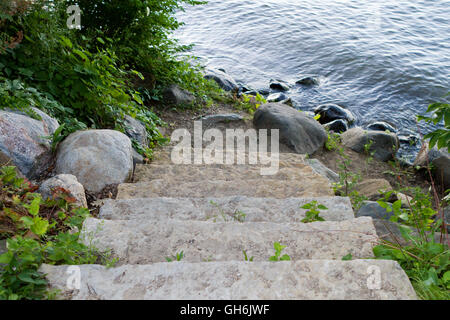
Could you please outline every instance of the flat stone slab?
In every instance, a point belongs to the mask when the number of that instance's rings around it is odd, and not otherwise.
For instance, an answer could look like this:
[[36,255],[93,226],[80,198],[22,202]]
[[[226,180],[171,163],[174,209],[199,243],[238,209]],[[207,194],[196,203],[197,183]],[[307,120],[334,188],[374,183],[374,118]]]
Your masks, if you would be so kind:
[[230,181],[216,180],[212,180],[196,182],[185,182],[183,183],[176,179],[160,179],[146,182],[142,182],[131,184],[120,184],[118,187],[117,199],[147,198],[162,197],[178,197],[182,198],[189,197],[201,198],[206,197],[225,197],[238,195],[252,197],[286,198],[291,197],[312,197],[333,196],[334,193],[327,179],[316,174],[313,178],[287,181],[268,179],[261,179],[247,180],[244,176],[237,180]]
[[[249,155],[253,157],[257,156],[258,162],[259,164],[260,162],[259,154],[255,152],[248,152],[248,150],[237,149],[232,151],[228,151],[224,150],[222,154],[224,162],[225,163],[226,158],[234,156],[235,161],[238,156],[245,160],[245,164],[249,164]],[[167,164],[172,163],[172,147],[168,147],[156,152],[155,152],[152,160],[152,164]],[[282,162],[287,162],[305,164],[305,155],[301,154],[291,153],[279,153],[273,157],[277,157]],[[191,148],[191,163],[194,163],[194,153],[205,155],[205,149],[197,149]],[[266,156],[270,157],[273,155],[269,152]],[[182,151],[178,155],[183,156]],[[209,157],[209,151],[207,154]]]
[[219,198],[148,198],[124,200],[107,200],[100,210],[100,218],[112,220],[128,220],[139,219],[165,221],[167,219],[209,221],[225,222],[230,221],[235,221],[236,213],[242,212],[246,217],[240,221],[247,222],[272,222],[279,223],[300,222],[305,216],[307,210],[299,208],[314,200],[326,206],[329,210],[321,210],[320,216],[327,221],[340,221],[353,219],[354,215],[350,199],[345,197],[299,198],[276,199],[272,198],[255,198],[239,196]]
[[264,171],[261,171],[261,167],[248,165],[227,165],[211,167],[207,165],[202,166],[188,165],[143,165],[137,167],[134,176],[134,181],[137,182],[161,179],[168,181],[193,182],[211,180],[221,180],[225,181],[240,180],[244,177],[249,180],[260,179],[294,180],[311,179],[315,179],[319,174],[308,165],[296,164],[296,166],[279,168],[270,175],[263,175]]
[[82,231],[83,241],[87,244],[91,244],[102,251],[111,249],[114,257],[118,258],[120,264],[145,264],[161,262],[165,262],[167,257],[172,257],[183,250],[184,254],[183,261],[192,262],[221,261],[240,261],[244,260],[243,250],[256,261],[268,261],[275,252],[273,246],[275,241],[287,246],[283,252],[289,255],[292,260],[313,259],[342,259],[345,255],[350,254],[355,258],[373,258],[372,248],[378,239],[371,217],[363,217],[340,222],[289,223],[283,224],[261,222],[239,223],[240,222],[229,223],[170,220],[163,221],[133,220],[102,220],[90,218],[85,221]]
[[42,265],[40,271],[46,274],[52,288],[61,290],[60,299],[86,300],[220,300],[311,300],[401,300],[418,299],[408,278],[396,261],[382,260],[361,260],[347,261],[325,260],[306,260],[293,262],[225,262],[189,263],[183,262],[161,263],[150,265],[127,265],[109,269],[99,265],[79,265],[81,280],[79,290],[69,290],[66,285],[73,271],[69,270],[69,266],[58,266]]

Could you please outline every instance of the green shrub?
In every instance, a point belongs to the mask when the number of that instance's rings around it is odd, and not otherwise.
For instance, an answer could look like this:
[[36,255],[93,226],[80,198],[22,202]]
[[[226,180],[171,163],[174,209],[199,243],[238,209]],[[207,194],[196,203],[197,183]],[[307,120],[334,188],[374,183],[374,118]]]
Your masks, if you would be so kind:
[[38,273],[38,268],[42,263],[53,264],[81,264],[98,263],[111,264],[108,252],[100,253],[94,248],[79,242],[80,231],[84,220],[90,215],[88,209],[76,207],[73,200],[65,189],[59,188],[53,189],[54,195],[52,199],[44,200],[35,192],[38,188],[23,179],[17,177],[15,167],[3,166],[0,171],[0,239],[7,239],[7,252],[0,256],[0,263],[7,264],[0,269],[0,300],[7,299],[41,299],[48,298],[47,283],[42,275]]
[[439,150],[444,147],[450,150],[450,104],[444,103],[433,103],[427,108],[427,113],[432,113],[432,116],[418,116],[418,120],[424,120],[429,123],[432,123],[436,125],[443,121],[444,128],[435,130],[428,134],[423,138],[430,139],[430,148],[433,148],[436,144]]

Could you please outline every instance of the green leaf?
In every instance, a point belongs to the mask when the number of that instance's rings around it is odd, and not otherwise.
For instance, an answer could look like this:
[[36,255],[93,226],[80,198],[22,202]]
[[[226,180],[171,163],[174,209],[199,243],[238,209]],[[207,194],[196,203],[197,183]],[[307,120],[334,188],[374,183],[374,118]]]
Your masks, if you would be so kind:
[[347,261],[352,260],[352,254],[350,253],[348,254],[343,257],[342,258],[343,261]]
[[286,254],[284,255],[279,259],[282,261],[290,261],[291,259],[289,255]]
[[49,222],[46,220],[39,217],[37,217],[34,219],[34,223],[31,227],[30,230],[35,234],[39,236],[40,236],[44,235],[47,231],[49,226]]

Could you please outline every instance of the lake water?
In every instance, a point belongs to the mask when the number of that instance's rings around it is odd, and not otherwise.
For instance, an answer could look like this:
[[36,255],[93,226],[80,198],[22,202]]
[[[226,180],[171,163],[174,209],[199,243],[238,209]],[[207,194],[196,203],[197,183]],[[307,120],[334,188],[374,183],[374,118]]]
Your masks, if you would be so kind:
[[[303,110],[310,110],[322,103],[337,103],[349,109],[357,116],[359,126],[373,120],[386,120],[394,124],[401,130],[411,130],[417,132],[416,115],[425,111],[429,103],[443,100],[446,93],[450,91],[449,81],[450,63],[450,2],[442,0],[411,0],[405,1],[363,0],[211,0],[205,5],[186,8],[186,12],[179,13],[178,18],[186,24],[174,34],[184,44],[196,44],[191,53],[211,66],[224,69],[237,80],[255,89],[267,88],[271,78],[281,79],[294,83],[301,74],[316,74],[320,76],[320,85],[309,88],[294,86],[289,93],[296,107]],[[403,151],[411,157],[417,149],[408,147]],[[420,123],[420,131],[426,133],[432,128]]]

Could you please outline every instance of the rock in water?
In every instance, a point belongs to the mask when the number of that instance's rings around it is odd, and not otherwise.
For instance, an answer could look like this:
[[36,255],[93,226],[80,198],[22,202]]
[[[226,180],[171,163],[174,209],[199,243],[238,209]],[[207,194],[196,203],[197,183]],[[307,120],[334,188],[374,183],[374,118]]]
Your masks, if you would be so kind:
[[34,110],[43,120],[36,120],[20,112],[12,111],[0,111],[0,153],[2,153],[4,158],[8,158],[12,160],[11,165],[15,165],[27,178],[32,179],[38,178],[48,167],[51,161],[52,155],[49,140],[44,138],[53,134],[59,125],[57,121],[51,118],[41,111],[34,108]]
[[325,128],[336,133],[342,133],[347,131],[348,129],[348,125],[346,121],[341,119],[338,119],[331,122],[324,124],[324,128]]
[[272,80],[274,79],[270,80],[270,88],[276,90],[283,91],[287,91],[291,88],[289,86],[286,82],[279,80]]
[[300,77],[300,79],[295,83],[297,84],[307,86],[319,85],[319,78],[318,76],[310,75],[304,75]]
[[99,192],[105,187],[110,184],[122,183],[128,181],[133,171],[133,164],[131,140],[124,134],[118,131],[110,130],[88,130],[86,131],[79,131],[72,134],[63,141],[60,146],[57,154],[56,171],[58,174],[63,173],[75,175],[80,183],[84,186],[86,190],[93,192]]
[[285,104],[291,100],[288,96],[283,93],[279,93],[281,92],[277,93],[273,93],[269,95],[266,99],[266,101],[270,103],[273,102],[280,102]]
[[450,155],[447,149],[443,148],[439,150],[435,147],[430,150],[428,144],[425,144],[422,148],[416,158],[413,165],[416,166],[427,167],[428,161],[435,169],[433,172],[438,184],[443,184],[446,189],[450,188]]
[[316,120],[293,108],[283,104],[277,103],[270,103],[262,105],[258,108],[254,115],[253,124],[258,129],[280,129],[280,142],[286,145],[298,153],[303,154],[312,154],[322,148],[327,139],[327,134],[325,130]]
[[394,133],[398,132],[397,131],[397,129],[389,123],[382,121],[377,121],[368,125],[367,128],[368,130],[379,131],[388,131]]
[[182,105],[188,105],[193,103],[195,99],[195,97],[189,92],[180,88],[178,85],[174,84],[165,89],[163,93],[163,97],[164,99],[167,103],[179,106]]
[[75,176],[70,174],[61,174],[44,181],[37,192],[41,193],[44,199],[51,198],[53,197],[53,190],[58,187],[62,188],[68,191],[70,196],[76,199],[76,205],[87,208],[87,202],[84,187],[80,184]]
[[214,80],[223,90],[228,91],[238,91],[239,87],[235,80],[230,76],[224,72],[220,70],[211,68],[207,68],[205,72],[204,78],[207,79]]
[[356,120],[355,116],[348,110],[347,110],[342,107],[335,104],[325,104],[321,105],[314,109],[315,114],[320,115],[319,122],[325,124],[333,121],[339,119],[345,120],[349,124],[353,124]]
[[341,135],[342,143],[346,146],[359,153],[363,153],[366,151],[364,147],[371,143],[369,152],[374,152],[373,157],[381,161],[389,161],[393,158],[399,147],[399,142],[396,134],[379,131],[366,131],[361,128],[357,127],[349,130]]

